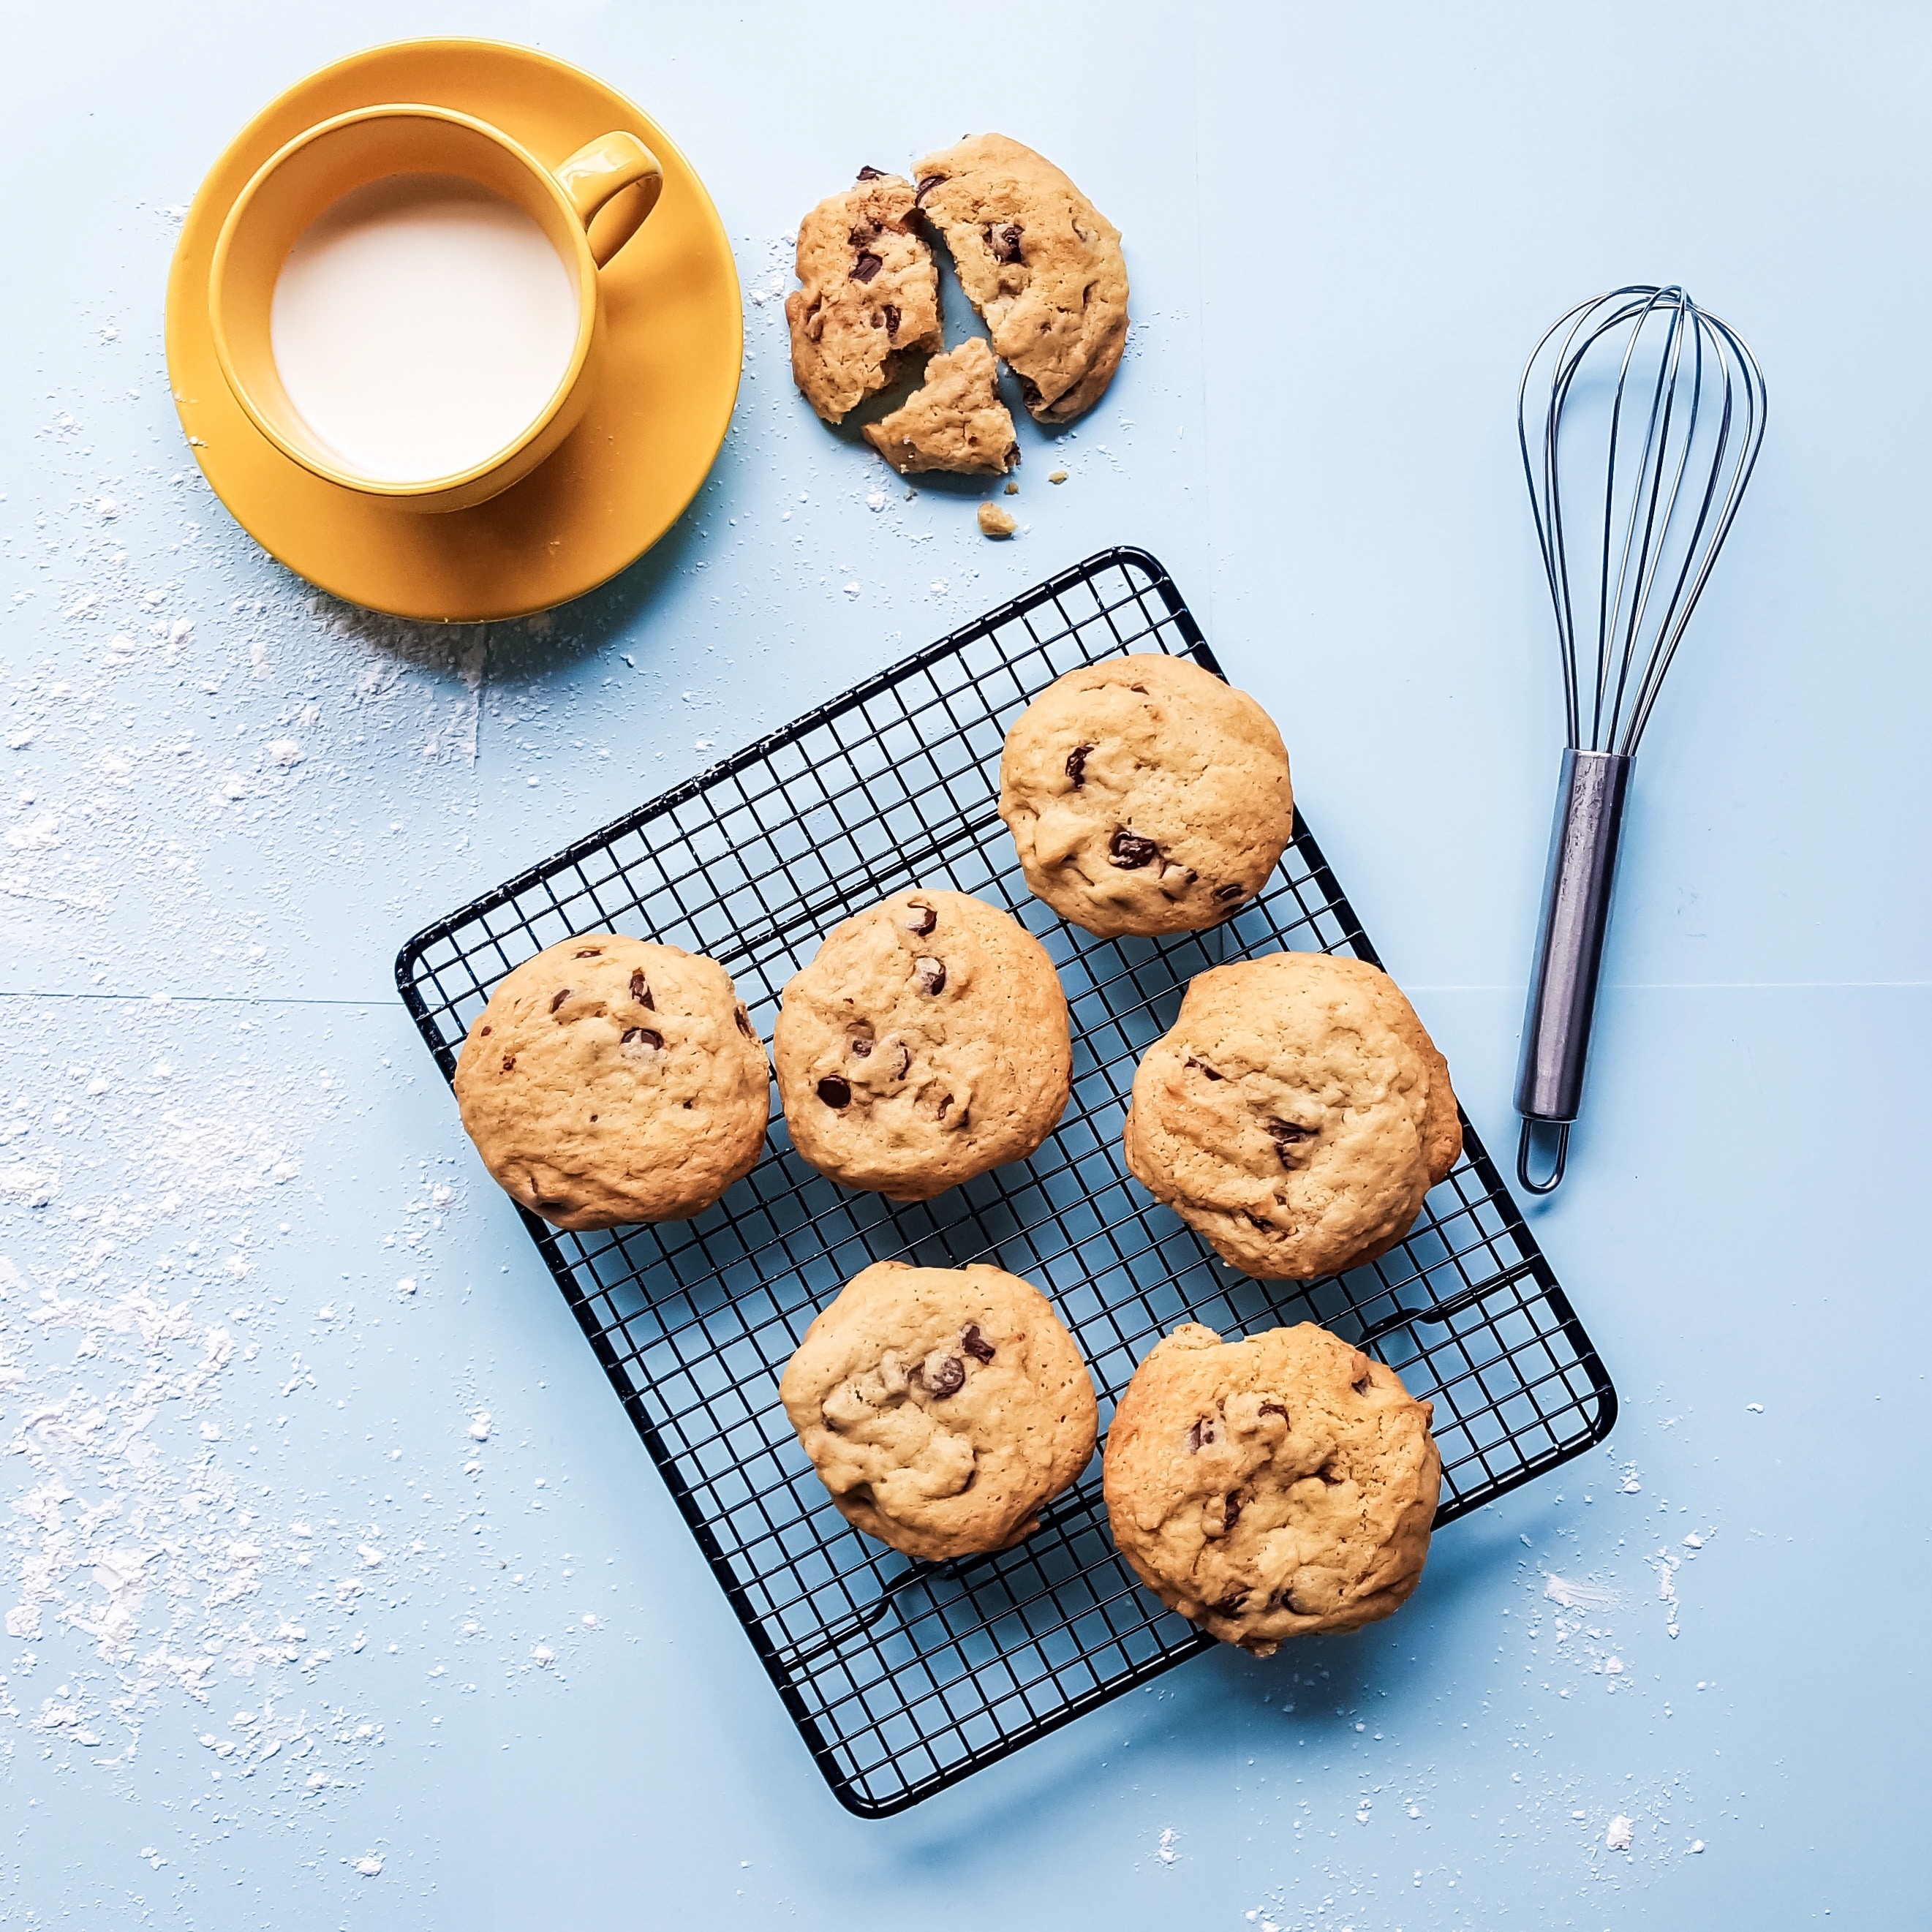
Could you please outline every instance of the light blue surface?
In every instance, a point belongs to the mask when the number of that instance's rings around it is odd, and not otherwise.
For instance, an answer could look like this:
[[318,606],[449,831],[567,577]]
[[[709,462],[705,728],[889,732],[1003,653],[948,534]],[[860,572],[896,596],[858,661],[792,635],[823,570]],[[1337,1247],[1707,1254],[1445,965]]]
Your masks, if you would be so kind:
[[[1928,23],[1892,7],[1032,7],[1011,16],[828,14],[806,8],[97,7],[15,10],[0,140],[8,166],[10,274],[0,280],[0,1750],[14,1922],[228,1927],[1024,1925],[1435,1928],[1923,1923],[1927,1033],[1922,812],[1917,807],[1928,678],[1917,571],[1928,422],[1922,369]],[[1436,1030],[1472,1118],[1499,1148],[1556,760],[1558,695],[1511,421],[1521,357],[1570,302],[1622,280],[1678,278],[1751,338],[1773,399],[1766,453],[1647,742],[1636,784],[1586,1118],[1542,1239],[1616,1378],[1624,1418],[1601,1452],[1444,1533],[1414,1604],[1394,1622],[1260,1664],[1232,1654],[1189,1666],[910,1814],[882,1825],[848,1817],[830,1800],[537,1258],[462,1141],[447,1095],[395,1003],[396,944],[428,917],[1088,551],[1146,544],[1172,568],[1236,680],[1282,723],[1300,796],[1392,969]],[[302,72],[406,33],[466,32],[537,41],[637,95],[674,132],[713,188],[748,289],[748,366],[726,452],[690,516],[639,568],[550,625],[412,632],[316,602],[242,538],[200,481],[180,440],[160,355],[160,299],[174,232],[201,173],[236,127]],[[974,491],[923,488],[914,501],[850,439],[818,426],[790,387],[778,296],[801,210],[863,163],[893,165],[994,125],[1060,158],[1125,231],[1136,290],[1130,358],[1102,407],[1051,445],[1024,430],[1023,535],[996,547],[975,533]],[[1610,1594],[1561,1617],[1551,1575]]]

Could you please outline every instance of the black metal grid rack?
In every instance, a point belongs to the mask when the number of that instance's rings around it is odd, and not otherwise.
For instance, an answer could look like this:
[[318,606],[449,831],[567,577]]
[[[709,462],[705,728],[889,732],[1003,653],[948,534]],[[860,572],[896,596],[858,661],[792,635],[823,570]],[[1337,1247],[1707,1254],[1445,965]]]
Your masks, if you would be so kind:
[[1126,1176],[1119,1132],[1139,1054],[1172,1023],[1189,976],[1209,965],[1290,946],[1376,958],[1305,822],[1265,891],[1217,928],[1162,940],[1099,940],[1063,923],[1028,892],[994,804],[1004,730],[1036,694],[1067,670],[1120,652],[1166,650],[1219,669],[1166,572],[1145,553],[1120,548],[1091,557],[452,914],[410,940],[397,962],[400,993],[445,1074],[495,982],[536,950],[580,932],[615,928],[710,953],[724,964],[767,1039],[782,987],[834,923],[902,886],[950,886],[1007,908],[1043,940],[1072,1006],[1075,1080],[1065,1117],[1035,1156],[910,1208],[839,1189],[792,1152],[779,1114],[754,1172],[696,1221],[577,1234],[524,1220],[826,1778],[848,1809],[874,1817],[904,1808],[1212,1644],[1141,1588],[1108,1538],[1096,1463],[1016,1550],[935,1565],[913,1562],[847,1526],[800,1451],[777,1397],[778,1377],[812,1316],[860,1268],[883,1258],[951,1265],[983,1258],[1034,1281],[1052,1298],[1094,1370],[1105,1421],[1140,1357],[1183,1318],[1243,1333],[1309,1318],[1377,1352],[1435,1406],[1448,1522],[1602,1440],[1616,1418],[1612,1386],[1492,1162],[1466,1122],[1466,1153],[1402,1246],[1372,1265],[1314,1283],[1260,1283],[1237,1274]]

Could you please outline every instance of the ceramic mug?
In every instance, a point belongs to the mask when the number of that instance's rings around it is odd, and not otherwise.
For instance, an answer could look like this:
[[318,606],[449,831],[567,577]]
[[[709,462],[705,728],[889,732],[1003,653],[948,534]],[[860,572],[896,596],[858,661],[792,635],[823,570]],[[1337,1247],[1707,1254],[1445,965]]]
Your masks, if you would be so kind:
[[[214,354],[230,389],[257,429],[286,455],[323,478],[409,511],[438,512],[464,508],[487,500],[526,476],[556,449],[580,419],[596,382],[604,320],[599,270],[643,224],[662,190],[662,170],[647,146],[628,132],[605,134],[551,170],[502,130],[465,113],[422,104],[386,104],[341,115],[312,127],[279,149],[254,176],[229,212],[212,256],[208,294]],[[277,280],[294,244],[317,218],[346,194],[389,176],[420,173],[456,176],[491,190],[532,218],[556,251],[575,287],[577,326],[571,359],[546,404],[511,441],[465,470],[418,481],[395,481],[358,474],[349,459],[320,440],[296,410],[279,375],[272,344],[271,314]],[[590,239],[592,221],[622,190],[635,186],[640,190]]]

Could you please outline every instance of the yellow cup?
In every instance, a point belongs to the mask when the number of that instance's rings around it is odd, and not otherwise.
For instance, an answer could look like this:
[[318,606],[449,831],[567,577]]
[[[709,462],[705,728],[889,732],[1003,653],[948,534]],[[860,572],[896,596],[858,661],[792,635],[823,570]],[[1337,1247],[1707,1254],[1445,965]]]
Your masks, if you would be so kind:
[[[462,112],[424,104],[386,104],[343,114],[310,128],[282,147],[254,175],[229,212],[212,259],[208,296],[214,353],[230,390],[257,429],[286,455],[323,478],[409,511],[440,513],[484,502],[521,479],[554,451],[580,419],[596,382],[604,317],[598,270],[634,233],[655,206],[663,184],[661,166],[642,141],[623,131],[600,136],[551,170],[502,130]],[[320,214],[349,192],[388,176],[421,172],[458,176],[492,190],[534,218],[574,276],[578,320],[572,358],[545,406],[510,442],[462,472],[418,481],[397,482],[360,475],[305,424],[284,389],[272,348],[271,313],[276,283],[293,244]],[[590,226],[601,210],[631,188],[638,190],[598,225],[594,244]]]

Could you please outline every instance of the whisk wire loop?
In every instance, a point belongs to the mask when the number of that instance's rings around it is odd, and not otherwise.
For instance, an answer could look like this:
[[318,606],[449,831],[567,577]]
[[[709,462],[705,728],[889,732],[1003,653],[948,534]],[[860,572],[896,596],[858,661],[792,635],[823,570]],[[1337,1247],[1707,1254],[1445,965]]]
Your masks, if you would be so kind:
[[[1680,286],[1628,285],[1576,306],[1546,332],[1526,367],[1519,393],[1519,443],[1558,636],[1568,746],[1634,754],[1670,663],[1754,470],[1766,424],[1766,390],[1761,372],[1746,344],[1727,324],[1697,308]],[[1604,456],[1601,524],[1596,533],[1594,659],[1586,670],[1580,661],[1570,537],[1564,519],[1564,418],[1615,368]],[[1546,366],[1549,386],[1536,456],[1531,452],[1532,386]]]

